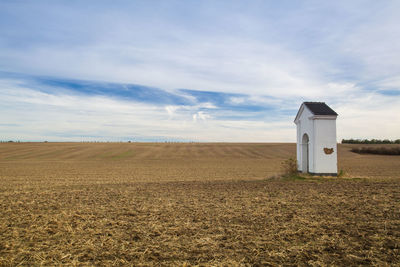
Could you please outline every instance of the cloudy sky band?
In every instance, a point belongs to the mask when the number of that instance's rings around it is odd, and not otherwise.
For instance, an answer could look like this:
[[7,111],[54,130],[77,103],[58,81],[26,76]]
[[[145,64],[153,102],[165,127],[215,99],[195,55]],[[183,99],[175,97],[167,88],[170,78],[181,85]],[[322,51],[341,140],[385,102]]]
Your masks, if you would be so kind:
[[113,3],[106,1],[4,1],[0,3],[0,138],[28,140],[79,140],[86,137],[109,139],[221,141],[270,142],[295,140],[295,126],[292,121],[302,101],[325,101],[339,113],[338,138],[397,138],[400,131],[400,21],[399,16],[400,2],[396,1],[249,1],[120,1]]

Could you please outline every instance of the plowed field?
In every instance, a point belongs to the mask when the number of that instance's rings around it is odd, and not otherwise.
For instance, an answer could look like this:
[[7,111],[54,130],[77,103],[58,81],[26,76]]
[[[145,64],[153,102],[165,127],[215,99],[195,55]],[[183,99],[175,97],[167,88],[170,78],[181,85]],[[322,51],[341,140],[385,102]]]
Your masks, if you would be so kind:
[[164,265],[170,266],[199,265],[251,266],[270,265],[400,265],[400,156],[361,155],[350,152],[351,145],[339,145],[339,168],[345,171],[345,178],[310,178],[299,180],[278,178],[282,161],[295,155],[295,144],[236,144],[104,143],[1,143],[0,148],[0,265],[8,266],[57,265],[135,266]]

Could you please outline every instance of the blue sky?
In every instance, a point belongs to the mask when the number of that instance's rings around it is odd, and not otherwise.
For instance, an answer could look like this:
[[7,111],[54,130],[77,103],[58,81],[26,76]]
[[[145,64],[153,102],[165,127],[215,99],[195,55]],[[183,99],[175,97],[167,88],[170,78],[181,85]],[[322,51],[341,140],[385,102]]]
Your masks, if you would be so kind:
[[15,1],[1,0],[0,6],[0,140],[67,141],[95,140],[180,141],[275,142],[295,141],[294,117],[302,101],[324,101],[338,112],[337,130],[338,138],[399,138],[400,128],[400,1],[112,1]]

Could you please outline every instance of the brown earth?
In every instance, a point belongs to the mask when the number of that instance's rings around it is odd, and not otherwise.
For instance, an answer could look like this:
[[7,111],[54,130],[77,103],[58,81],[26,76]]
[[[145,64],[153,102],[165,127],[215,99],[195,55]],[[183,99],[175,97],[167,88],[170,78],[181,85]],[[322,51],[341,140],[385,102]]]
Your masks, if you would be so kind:
[[101,265],[105,266],[194,265],[254,266],[277,265],[400,265],[400,156],[360,155],[349,151],[354,145],[339,145],[339,168],[344,170],[345,178],[324,178],[312,177],[292,179],[279,178],[282,161],[295,155],[295,144],[241,144],[100,143],[1,143],[0,148],[0,266],[59,265]]

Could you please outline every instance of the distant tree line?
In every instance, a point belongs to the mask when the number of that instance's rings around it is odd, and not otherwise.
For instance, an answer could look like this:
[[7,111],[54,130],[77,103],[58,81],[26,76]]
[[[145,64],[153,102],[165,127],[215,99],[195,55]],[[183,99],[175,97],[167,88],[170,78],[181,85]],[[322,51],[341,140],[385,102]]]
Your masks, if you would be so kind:
[[400,139],[395,140],[383,139],[385,140],[375,139],[342,139],[342,144],[400,144]]
[[393,147],[373,147],[369,146],[371,147],[353,148],[352,147],[351,151],[360,154],[369,154],[388,155],[400,155],[400,147],[397,146]]

